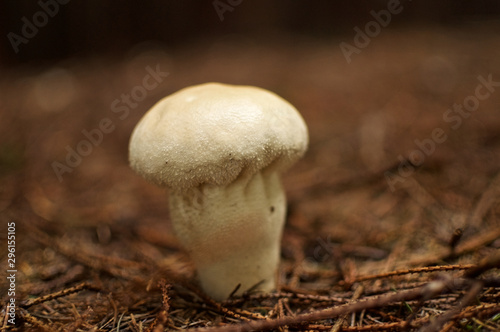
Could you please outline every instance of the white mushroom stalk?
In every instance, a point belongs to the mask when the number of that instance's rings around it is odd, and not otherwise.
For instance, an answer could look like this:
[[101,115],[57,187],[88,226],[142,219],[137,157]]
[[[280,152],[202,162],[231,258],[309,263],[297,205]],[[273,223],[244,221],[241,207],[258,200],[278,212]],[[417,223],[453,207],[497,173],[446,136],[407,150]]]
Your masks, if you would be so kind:
[[170,214],[175,233],[195,264],[202,288],[216,300],[225,300],[239,284],[238,295],[255,286],[262,291],[270,291],[276,288],[276,275],[279,263],[281,238],[286,212],[286,200],[279,175],[304,154],[308,143],[307,127],[297,110],[285,100],[266,90],[254,87],[208,83],[181,90],[157,103],[140,121],[132,134],[129,150],[131,167],[151,182],[170,188]]

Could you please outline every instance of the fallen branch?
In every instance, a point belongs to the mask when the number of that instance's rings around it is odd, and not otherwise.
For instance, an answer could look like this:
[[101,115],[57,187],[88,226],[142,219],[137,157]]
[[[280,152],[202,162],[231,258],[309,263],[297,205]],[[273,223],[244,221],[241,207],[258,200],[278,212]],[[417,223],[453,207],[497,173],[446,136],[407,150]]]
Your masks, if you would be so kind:
[[[421,299],[428,300],[444,292],[448,287],[447,282],[439,280],[428,283],[428,284],[422,287],[413,290],[405,291],[393,294],[384,295],[357,302],[334,307],[305,314],[298,315],[290,318],[290,316],[271,320],[251,321],[236,325],[219,326],[212,328],[195,329],[191,331],[204,332],[212,331],[229,332],[242,332],[256,330],[268,330],[277,328],[285,325],[292,326],[300,326],[308,323],[325,319],[331,319],[343,315],[360,311],[379,307],[387,305],[391,303]],[[457,280],[455,285],[461,282]]]

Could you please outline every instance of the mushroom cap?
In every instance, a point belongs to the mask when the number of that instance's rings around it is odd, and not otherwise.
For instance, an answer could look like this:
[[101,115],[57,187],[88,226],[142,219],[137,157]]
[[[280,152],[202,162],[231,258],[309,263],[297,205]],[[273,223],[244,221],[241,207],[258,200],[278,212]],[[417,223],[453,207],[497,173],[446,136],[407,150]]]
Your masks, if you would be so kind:
[[135,128],[132,134],[129,147],[129,159],[131,167],[146,179],[160,186],[166,186],[176,190],[184,190],[206,184],[225,186],[237,179],[242,174],[253,174],[267,168],[278,172],[286,169],[304,154],[308,143],[308,134],[306,124],[296,109],[289,103],[272,92],[252,86],[239,86],[216,83],[207,83],[185,88],[161,100],[146,113]]

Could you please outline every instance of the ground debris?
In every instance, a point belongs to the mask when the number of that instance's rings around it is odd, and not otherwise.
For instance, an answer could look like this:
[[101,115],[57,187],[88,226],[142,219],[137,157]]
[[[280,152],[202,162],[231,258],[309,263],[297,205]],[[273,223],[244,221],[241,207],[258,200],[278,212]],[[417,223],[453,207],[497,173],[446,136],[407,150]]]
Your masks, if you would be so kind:
[[[474,113],[450,124],[443,115],[455,104],[474,94],[479,77],[500,81],[498,58],[498,38],[478,27],[466,31],[447,28],[384,32],[348,66],[335,43],[277,43],[253,49],[252,44],[213,46],[216,56],[208,61],[188,48],[164,58],[147,57],[150,66],[174,63],[176,69],[123,118],[109,108],[114,99],[142,82],[143,69],[130,71],[131,59],[69,62],[64,69],[78,83],[66,108],[52,111],[40,108],[32,90],[38,74],[12,71],[0,79],[0,182],[0,225],[16,222],[16,325],[8,324],[8,280],[1,279],[0,331],[172,331],[184,329],[196,331],[500,331],[500,119],[498,112],[500,89],[491,92]],[[304,159],[283,176],[288,193],[288,216],[283,238],[278,291],[266,294],[252,292],[218,303],[206,296],[199,287],[192,264],[172,234],[165,191],[148,184],[130,170],[127,161],[128,138],[137,121],[157,100],[193,82],[199,82],[202,77],[224,82],[248,82],[274,90],[288,99],[302,112],[310,129],[310,148]],[[69,149],[74,149],[104,118],[111,120],[115,130],[102,136],[102,141],[67,172],[54,175],[53,162],[65,163]],[[438,55],[434,79],[428,79],[426,65]],[[452,72],[446,93],[435,84],[443,81],[442,72]],[[0,251],[1,263],[7,265],[6,250]],[[463,54],[463,45],[480,52]]]

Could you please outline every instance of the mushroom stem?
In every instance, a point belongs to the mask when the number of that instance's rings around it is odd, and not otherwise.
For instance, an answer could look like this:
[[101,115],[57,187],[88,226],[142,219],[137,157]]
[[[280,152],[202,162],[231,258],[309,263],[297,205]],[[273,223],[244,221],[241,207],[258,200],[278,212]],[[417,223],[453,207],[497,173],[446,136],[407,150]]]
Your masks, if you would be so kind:
[[280,244],[286,209],[286,199],[278,173],[268,169],[249,176],[242,177],[227,186],[203,185],[184,192],[170,191],[170,212],[174,229],[180,241],[189,253],[196,267],[203,289],[216,300],[225,300],[240,283],[241,286],[236,294],[240,294],[259,283],[258,290],[271,291],[276,287],[276,277],[280,253]]

